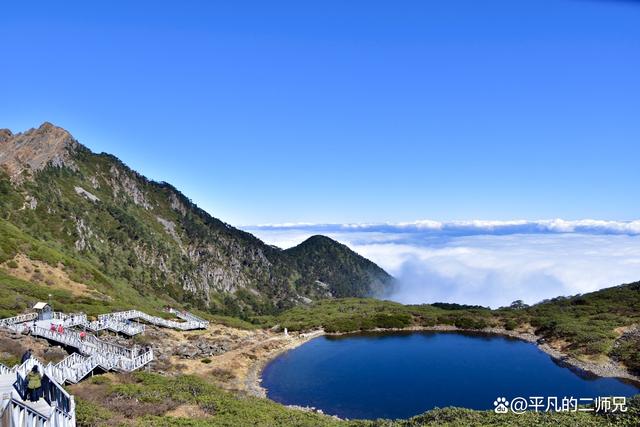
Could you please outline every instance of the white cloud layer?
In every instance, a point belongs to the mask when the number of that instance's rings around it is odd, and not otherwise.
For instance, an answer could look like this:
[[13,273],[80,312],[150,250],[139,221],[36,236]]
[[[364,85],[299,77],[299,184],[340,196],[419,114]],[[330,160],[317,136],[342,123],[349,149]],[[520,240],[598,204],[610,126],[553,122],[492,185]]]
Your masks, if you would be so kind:
[[546,221],[479,221],[453,222],[421,221],[403,224],[365,225],[296,225],[248,227],[247,229],[270,244],[285,248],[294,246],[314,234],[324,234],[346,244],[357,252],[375,262],[399,279],[398,290],[389,298],[404,303],[454,302],[499,307],[517,299],[530,303],[557,296],[589,292],[606,287],[640,280],[640,221],[624,222],[584,220],[579,221],[550,220]]
[[585,219],[578,220],[549,219],[532,221],[526,220],[509,220],[505,221],[485,220],[450,221],[422,220],[410,222],[392,223],[348,224],[323,224],[301,223],[266,224],[248,227],[254,230],[280,230],[287,229],[292,230],[301,229],[339,231],[357,230],[366,231],[386,231],[411,232],[415,231],[463,234],[499,234],[506,233],[510,234],[521,233],[568,233],[609,234],[623,234],[636,235],[640,234],[640,220],[628,221],[616,221]]

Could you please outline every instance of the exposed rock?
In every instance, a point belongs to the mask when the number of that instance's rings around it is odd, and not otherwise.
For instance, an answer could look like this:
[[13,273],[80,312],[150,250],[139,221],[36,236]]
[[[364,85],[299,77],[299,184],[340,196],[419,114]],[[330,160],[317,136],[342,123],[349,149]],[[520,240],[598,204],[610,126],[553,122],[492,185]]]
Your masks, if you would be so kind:
[[30,195],[26,195],[28,196],[25,196],[25,201],[24,208],[28,208],[32,210],[36,209],[38,203],[36,198]]
[[82,196],[93,202],[97,202],[101,200],[96,196],[81,187],[76,186],[74,189],[77,194]]
[[165,219],[159,216],[156,216],[157,221],[163,226],[165,230],[178,244],[184,253],[184,249],[182,247],[182,243],[176,231],[176,224],[171,221]]
[[194,346],[185,344],[181,346],[176,349],[176,354],[181,357],[186,358],[193,358],[200,352]]
[[299,301],[300,301],[305,304],[310,304],[314,301],[312,299],[299,295],[298,296]]
[[[228,340],[219,340],[219,341],[207,339],[203,339],[193,343],[191,342],[182,344],[172,350],[173,354],[186,359],[196,359],[221,354],[233,348],[234,344]],[[163,353],[170,349],[165,348]]]
[[0,152],[0,164],[8,173],[12,181],[16,182],[33,177],[33,173],[41,170],[48,165],[59,167],[65,166],[76,170],[76,166],[71,157],[79,146],[76,140],[65,130],[46,122],[36,129],[31,129],[25,132],[12,135],[10,131],[3,129],[0,133],[0,142],[2,146]]
[[88,246],[89,239],[93,236],[92,230],[87,226],[82,218],[76,218],[76,230],[78,234],[79,238],[75,242],[75,247],[78,251],[85,250]]
[[174,192],[171,192],[169,197],[170,205],[172,209],[178,212],[183,216],[185,216],[187,212],[187,207],[182,203]]
[[147,210],[151,208],[151,206],[146,199],[144,193],[139,187],[134,178],[129,175],[135,173],[133,172],[121,170],[115,165],[111,167],[110,172],[112,176],[112,180],[111,182],[114,194],[114,197],[118,198],[123,193],[129,196],[135,204],[142,207]]
[[0,144],[4,143],[6,141],[13,136],[12,132],[8,129],[0,129]]
[[100,187],[98,179],[94,176],[91,176],[89,179],[90,183],[91,181],[92,186],[94,189],[98,189]]

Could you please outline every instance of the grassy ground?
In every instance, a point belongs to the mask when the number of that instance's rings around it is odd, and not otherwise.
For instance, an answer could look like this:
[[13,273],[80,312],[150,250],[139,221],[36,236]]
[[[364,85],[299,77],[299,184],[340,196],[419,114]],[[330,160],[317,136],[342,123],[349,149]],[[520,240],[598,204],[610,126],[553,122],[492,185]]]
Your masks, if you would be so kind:
[[[68,312],[82,311],[91,316],[111,311],[136,307],[152,314],[159,314],[163,306],[167,304],[168,300],[162,300],[152,295],[142,295],[126,282],[110,279],[89,263],[66,255],[51,242],[46,243],[32,238],[13,225],[0,219],[0,262],[3,266],[0,270],[0,317],[14,316],[38,301],[49,301],[49,293],[56,309]],[[25,253],[29,259],[43,262],[51,268],[59,271],[72,281],[84,284],[92,290],[91,294],[79,297],[71,291],[47,282],[49,275],[34,270],[31,280],[20,280],[15,277],[17,264],[11,260],[17,253]]]
[[509,414],[498,414],[488,411],[476,411],[459,408],[436,409],[407,420],[359,420],[343,421],[319,414],[290,409],[265,399],[238,396],[221,390],[205,379],[193,376],[164,377],[158,374],[138,373],[131,375],[116,376],[112,375],[98,376],[81,384],[69,388],[76,395],[78,424],[84,426],[132,425],[137,426],[269,426],[319,426],[374,427],[447,426],[559,426],[637,426],[640,421],[640,396],[630,403],[629,411],[624,416],[598,415],[591,412],[547,414],[543,413]]

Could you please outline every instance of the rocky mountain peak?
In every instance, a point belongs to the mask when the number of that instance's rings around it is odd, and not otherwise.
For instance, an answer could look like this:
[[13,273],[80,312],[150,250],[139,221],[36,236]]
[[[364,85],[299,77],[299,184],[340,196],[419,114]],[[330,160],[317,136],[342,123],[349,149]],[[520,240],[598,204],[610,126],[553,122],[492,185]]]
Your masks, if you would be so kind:
[[0,144],[4,143],[7,140],[14,135],[12,133],[9,129],[0,129]]
[[79,145],[68,131],[45,121],[40,127],[31,129],[23,133],[13,134],[7,129],[0,130],[0,165],[9,175],[12,181],[20,181],[32,177],[34,173],[49,165],[74,167],[71,157]]

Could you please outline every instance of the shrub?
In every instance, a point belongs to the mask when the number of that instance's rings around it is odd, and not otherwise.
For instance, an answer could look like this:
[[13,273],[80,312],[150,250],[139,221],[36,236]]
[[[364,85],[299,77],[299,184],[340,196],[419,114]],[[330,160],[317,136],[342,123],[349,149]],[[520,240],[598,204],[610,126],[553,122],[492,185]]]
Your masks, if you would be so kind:
[[355,321],[354,319],[344,318],[340,318],[332,321],[325,326],[325,330],[330,333],[339,332],[348,332],[355,331],[360,329],[360,323]]
[[10,260],[7,262],[7,266],[10,268],[14,269],[18,268],[18,265],[16,261],[14,260]]
[[405,314],[400,313],[396,314],[380,314],[376,315],[375,319],[375,323],[377,327],[384,328],[403,328],[409,325],[411,321],[411,316]]
[[435,326],[437,323],[437,319],[432,317],[424,317],[420,319],[420,325],[423,326],[428,327]]
[[628,367],[631,372],[640,373],[640,338],[632,338],[619,342],[618,345],[611,351],[611,355],[622,362]]
[[483,319],[479,319],[468,317],[460,317],[455,320],[455,326],[462,329],[482,329],[487,327],[487,322]]
[[504,328],[507,330],[513,330],[518,326],[518,322],[513,319],[507,319],[504,324]]
[[213,361],[209,358],[203,358],[202,360],[201,358],[201,363],[208,364],[212,362]]
[[93,376],[90,381],[94,384],[99,385],[107,384],[111,384],[112,382],[110,378],[106,376],[102,375],[96,375],[98,376]]
[[94,426],[103,425],[109,419],[113,418],[113,414],[107,409],[87,400],[76,398],[76,416],[78,425],[87,426]]

